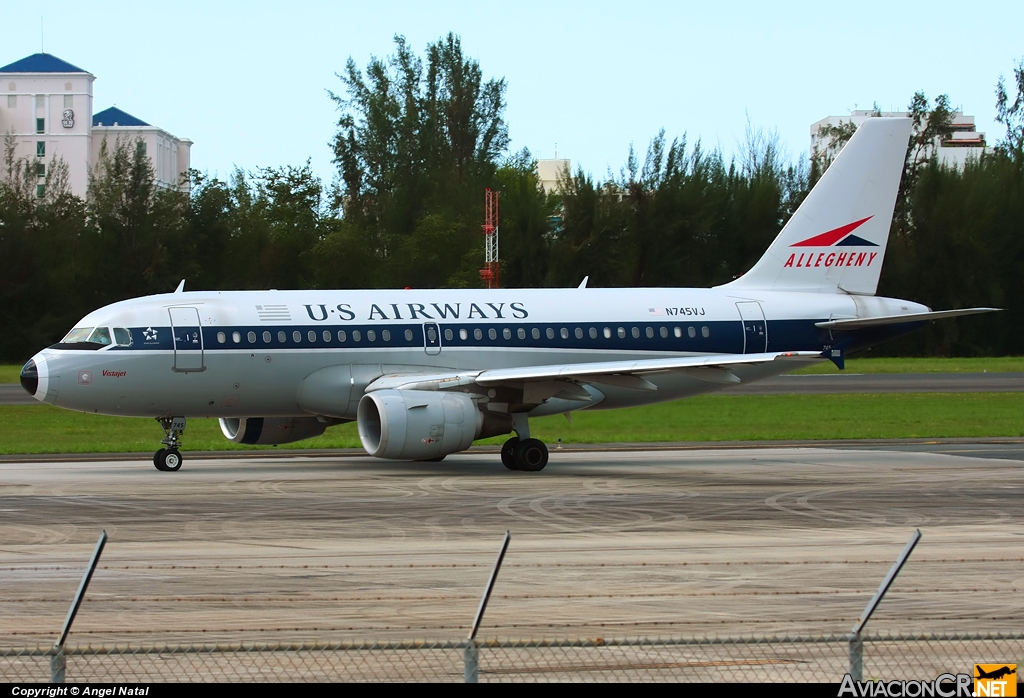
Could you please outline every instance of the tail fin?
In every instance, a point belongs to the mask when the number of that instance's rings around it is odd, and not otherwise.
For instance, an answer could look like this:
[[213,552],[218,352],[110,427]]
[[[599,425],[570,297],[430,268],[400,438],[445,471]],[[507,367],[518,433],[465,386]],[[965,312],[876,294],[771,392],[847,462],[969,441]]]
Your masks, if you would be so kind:
[[864,122],[802,203],[763,256],[749,272],[726,286],[738,290],[800,291],[873,295],[876,291],[912,126],[910,118],[876,118]]

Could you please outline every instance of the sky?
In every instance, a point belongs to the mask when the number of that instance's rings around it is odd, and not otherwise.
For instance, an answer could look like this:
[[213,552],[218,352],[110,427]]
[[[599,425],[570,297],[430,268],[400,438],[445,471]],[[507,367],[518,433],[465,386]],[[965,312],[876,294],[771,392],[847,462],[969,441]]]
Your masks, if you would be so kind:
[[791,159],[809,151],[810,124],[828,115],[845,115],[856,108],[904,109],[916,90],[932,98],[945,92],[995,144],[1005,131],[994,120],[994,87],[1001,73],[1011,79],[1014,65],[1024,57],[1024,2],[780,2],[535,2],[306,2],[210,1],[69,3],[42,0],[38,3],[5,3],[0,66],[40,51],[40,23],[44,50],[94,74],[94,110],[114,105],[177,136],[193,140],[192,167],[225,178],[237,166],[248,172],[262,166],[302,165],[307,159],[326,184],[336,173],[329,145],[339,116],[326,91],[344,89],[337,76],[350,56],[363,67],[371,56],[390,56],[397,33],[421,56],[427,44],[451,32],[461,37],[464,53],[478,61],[485,77],[505,77],[511,151],[526,147],[538,158],[564,157],[601,180],[624,165],[631,142],[642,153],[658,131],[736,154],[748,125],[776,133]]

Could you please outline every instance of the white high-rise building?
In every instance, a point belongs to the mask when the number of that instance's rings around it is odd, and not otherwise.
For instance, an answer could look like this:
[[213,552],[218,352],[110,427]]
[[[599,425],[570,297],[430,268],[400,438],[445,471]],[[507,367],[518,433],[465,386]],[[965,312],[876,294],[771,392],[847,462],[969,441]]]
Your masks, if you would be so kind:
[[0,67],[0,133],[14,137],[16,146],[15,157],[37,160],[38,195],[42,196],[46,173],[59,157],[67,163],[70,189],[74,194],[85,197],[90,169],[96,164],[104,140],[112,150],[118,138],[142,139],[146,153],[153,163],[157,187],[187,189],[189,184],[182,178],[190,167],[190,140],[178,138],[115,107],[97,113],[93,112],[93,85],[96,76],[50,54],[38,53]]
[[[975,117],[965,115],[958,110],[953,117],[951,137],[937,140],[931,147],[937,148],[937,156],[940,161],[961,168],[969,157],[979,158],[986,149],[985,133],[976,132]],[[810,130],[812,155],[816,152],[827,153],[832,147],[832,143],[818,135],[823,126],[836,126],[851,122],[859,127],[864,121],[874,116],[893,117],[909,117],[910,113],[902,111],[881,112],[877,113],[873,110],[855,110],[848,116],[828,116],[811,125]],[[829,154],[833,157],[837,154],[833,152]]]

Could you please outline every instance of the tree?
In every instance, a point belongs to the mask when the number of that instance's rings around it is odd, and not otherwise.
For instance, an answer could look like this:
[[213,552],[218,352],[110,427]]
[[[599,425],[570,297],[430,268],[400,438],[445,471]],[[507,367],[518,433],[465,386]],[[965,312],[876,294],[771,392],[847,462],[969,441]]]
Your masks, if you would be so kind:
[[[396,54],[384,59],[373,57],[362,72],[350,57],[344,73],[338,76],[345,88],[342,94],[329,93],[340,112],[337,132],[332,142],[338,175],[332,204],[347,224],[328,233],[345,238],[329,243],[334,251],[351,247],[353,231],[360,230],[369,248],[386,267],[377,282],[384,285],[477,284],[475,249],[483,243],[478,233],[484,187],[495,186],[500,160],[509,145],[504,115],[506,85],[504,79],[484,79],[479,63],[464,56],[459,38],[452,34],[428,45],[423,60],[414,55],[401,35],[395,37]],[[440,243],[446,252],[440,259],[430,251]]]

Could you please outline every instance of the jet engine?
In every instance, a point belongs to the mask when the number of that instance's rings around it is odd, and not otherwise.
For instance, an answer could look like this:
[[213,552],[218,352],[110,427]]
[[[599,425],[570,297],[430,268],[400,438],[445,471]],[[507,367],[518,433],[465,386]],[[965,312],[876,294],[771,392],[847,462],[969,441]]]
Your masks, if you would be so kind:
[[249,418],[221,418],[219,421],[222,433],[227,439],[236,443],[251,445],[273,445],[290,443],[318,436],[324,433],[326,428],[339,420],[324,420],[313,417],[277,417],[273,418],[251,417]]
[[506,433],[512,430],[512,420],[508,415],[481,411],[471,397],[465,394],[414,390],[381,390],[366,394],[360,400],[357,411],[358,432],[364,449],[375,457],[404,460],[425,460],[443,457],[448,454],[468,449],[475,439]]

